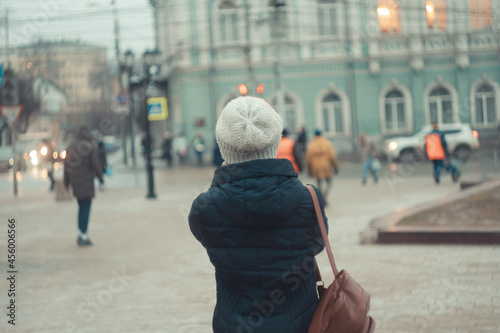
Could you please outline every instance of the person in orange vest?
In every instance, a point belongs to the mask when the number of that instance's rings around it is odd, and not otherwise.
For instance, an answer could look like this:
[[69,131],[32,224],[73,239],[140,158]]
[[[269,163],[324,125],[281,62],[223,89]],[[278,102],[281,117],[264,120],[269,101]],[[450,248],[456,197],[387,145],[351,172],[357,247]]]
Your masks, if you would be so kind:
[[460,174],[457,168],[450,162],[445,167],[445,160],[449,158],[447,147],[447,143],[443,132],[439,130],[438,124],[433,124],[433,129],[430,133],[426,135],[425,140],[425,147],[424,147],[428,160],[433,162],[434,175],[435,183],[439,185],[441,171],[444,169],[449,169],[453,181],[455,182],[460,178]]
[[[332,144],[327,138],[323,136],[320,130],[315,130],[315,136],[307,146],[306,155],[307,167],[309,175],[315,178],[317,182],[317,187],[320,189],[326,201],[327,196],[332,184],[332,168],[336,175],[339,171],[339,165],[336,152]],[[326,183],[326,188],[323,189],[322,184],[324,180]]]
[[296,147],[295,143],[292,139],[288,138],[288,131],[284,128],[282,132],[282,137],[278,149],[278,153],[276,158],[281,159],[288,159],[292,163],[294,168],[297,173],[300,173],[302,169],[301,158],[300,160],[300,155]]

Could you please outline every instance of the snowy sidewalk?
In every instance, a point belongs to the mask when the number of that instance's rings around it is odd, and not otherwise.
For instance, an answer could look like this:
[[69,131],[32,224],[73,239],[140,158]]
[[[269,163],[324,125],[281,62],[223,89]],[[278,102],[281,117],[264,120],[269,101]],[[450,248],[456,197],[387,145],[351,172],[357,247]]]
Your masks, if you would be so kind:
[[[3,221],[0,233],[0,266],[4,275],[0,280],[0,306],[7,314],[7,218],[17,218],[17,236],[16,326],[9,325],[5,313],[0,322],[0,332],[175,332],[204,333],[211,332],[211,321],[215,298],[214,271],[204,250],[190,233],[187,223],[187,213],[195,196],[208,188],[213,172],[210,168],[198,169],[170,170],[158,169],[154,172],[158,200],[146,200],[146,180],[143,170],[136,177],[130,169],[119,170],[108,183],[108,191],[98,194],[92,205],[89,233],[95,245],[90,248],[78,248],[76,244],[76,205],[75,201],[55,202],[43,177],[21,184],[20,198],[13,198],[5,174],[0,181],[0,217]],[[359,245],[359,234],[373,218],[384,215],[396,209],[434,199],[459,190],[458,185],[446,180],[439,186],[434,185],[429,175],[414,174],[401,178],[382,177],[378,185],[370,183],[363,188],[358,177],[360,165],[344,164],[340,176],[335,180],[327,211],[331,226],[330,237],[338,265],[346,269],[372,296],[371,314],[377,321],[377,332],[500,332],[500,246]],[[326,280],[331,279],[325,254],[319,260]],[[303,182],[313,182],[305,176]]]

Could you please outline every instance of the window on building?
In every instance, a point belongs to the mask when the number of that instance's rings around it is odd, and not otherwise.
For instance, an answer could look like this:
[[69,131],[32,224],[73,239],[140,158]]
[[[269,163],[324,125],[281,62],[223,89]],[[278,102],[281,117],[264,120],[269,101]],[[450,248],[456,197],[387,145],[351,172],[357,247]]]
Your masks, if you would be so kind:
[[341,13],[341,9],[337,0],[318,0],[318,28],[320,36],[328,36],[337,35],[339,32],[339,28]]
[[437,87],[430,92],[429,97],[429,119],[431,124],[437,123],[440,124],[444,124],[453,123],[453,116],[452,97],[450,92],[446,88],[442,87]]
[[497,119],[495,104],[495,93],[493,87],[487,84],[482,84],[476,89],[475,94],[475,125],[485,126],[496,125]]
[[447,19],[446,0],[432,0],[426,2],[426,12],[428,28],[431,29],[446,30],[447,24]]
[[337,94],[331,93],[324,98],[322,102],[322,114],[323,128],[325,133],[336,134],[340,134],[345,133],[344,124],[343,104],[341,98]]
[[379,20],[380,30],[385,33],[392,32],[400,32],[399,10],[397,0],[379,0],[378,3],[377,12]]
[[491,0],[471,0],[470,2],[471,14],[470,12],[471,22],[471,26],[473,30],[481,29],[487,27],[492,27],[492,23]]
[[238,40],[238,14],[237,9],[233,1],[222,1],[219,7],[218,17],[220,40],[222,42],[233,42]]
[[277,39],[286,37],[288,30],[288,18],[286,2],[285,0],[271,0],[269,3],[270,11],[271,11],[270,15],[271,19],[271,39]]
[[[283,118],[283,123],[284,127],[288,130],[289,134],[293,134],[296,132],[297,124],[297,109],[294,100],[287,95],[285,98],[285,102]],[[273,108],[278,112],[277,98],[275,97],[272,101]]]
[[388,92],[385,98],[384,102],[385,108],[384,112],[385,120],[385,129],[388,131],[400,131],[406,129],[406,118],[405,103],[405,99],[401,91],[395,89]]

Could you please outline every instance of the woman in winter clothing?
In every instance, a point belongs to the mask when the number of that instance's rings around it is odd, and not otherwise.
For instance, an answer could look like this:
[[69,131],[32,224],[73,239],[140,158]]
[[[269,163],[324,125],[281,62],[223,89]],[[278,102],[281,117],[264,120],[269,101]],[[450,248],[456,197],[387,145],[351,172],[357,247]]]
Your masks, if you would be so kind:
[[[213,331],[217,333],[234,332],[274,333],[278,332],[303,333],[307,331],[318,302],[315,279],[314,258],[324,247],[311,198],[307,190],[299,180],[290,160],[276,158],[282,130],[282,119],[264,100],[254,97],[240,97],[227,104],[221,114],[216,127],[216,136],[225,164],[216,170],[210,189],[200,195],[194,200],[189,216],[189,224],[192,232],[206,249],[211,262],[215,268],[217,288],[217,302],[213,317]],[[316,189],[323,212],[324,202],[320,192]]]
[[93,137],[90,130],[87,126],[82,126],[79,130],[77,137],[66,149],[67,155],[64,161],[64,185],[68,191],[71,183],[74,195],[77,199],[79,207],[78,218],[78,222],[79,234],[77,240],[78,246],[89,246],[93,245],[87,235],[87,231],[90,213],[91,201],[95,194],[94,185],[94,178],[97,176],[102,187],[104,183],[103,176],[103,171],[99,163],[97,153],[97,149],[92,141]]
[[318,188],[322,189],[322,182],[326,181],[326,188],[322,192],[325,200],[332,185],[332,168],[336,175],[339,171],[339,165],[336,152],[330,141],[322,135],[321,131],[317,130],[315,132],[315,136],[307,147],[306,158],[309,175],[317,180]]

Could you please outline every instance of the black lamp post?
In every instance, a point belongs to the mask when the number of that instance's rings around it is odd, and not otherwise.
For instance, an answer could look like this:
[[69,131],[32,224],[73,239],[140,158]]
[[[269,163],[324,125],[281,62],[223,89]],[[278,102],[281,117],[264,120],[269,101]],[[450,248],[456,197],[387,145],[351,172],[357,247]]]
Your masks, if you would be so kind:
[[132,101],[132,97],[133,93],[132,89],[131,80],[132,73],[135,60],[135,56],[131,50],[127,50],[125,54],[125,64],[128,74],[128,93],[129,101],[128,99],[129,107],[129,124],[128,122],[130,137],[131,156],[134,170],[136,166],[135,143],[135,138],[133,128],[133,122],[135,118],[135,112],[134,105]]
[[154,184],[153,167],[151,159],[151,140],[150,125],[148,116],[147,103],[147,93],[148,87],[152,80],[150,73],[153,66],[158,66],[160,62],[160,52],[156,50],[152,51],[148,51],[144,52],[143,57],[145,68],[146,75],[144,81],[145,85],[146,109],[145,116],[146,138],[145,142],[146,148],[147,171],[148,175],[148,191],[147,198],[157,198],[154,190]]

